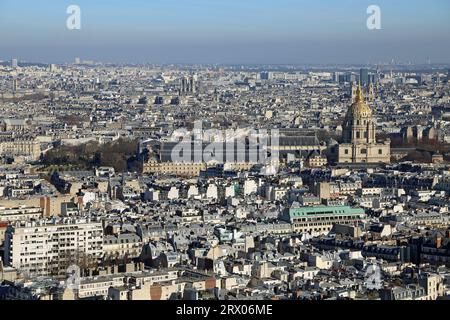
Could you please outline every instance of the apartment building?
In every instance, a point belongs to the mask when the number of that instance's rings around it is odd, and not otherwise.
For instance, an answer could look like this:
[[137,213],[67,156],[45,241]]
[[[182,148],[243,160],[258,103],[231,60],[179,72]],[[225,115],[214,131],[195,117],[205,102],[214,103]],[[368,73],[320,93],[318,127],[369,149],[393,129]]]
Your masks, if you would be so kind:
[[180,162],[158,162],[154,160],[151,160],[144,165],[144,173],[155,174],[173,174],[173,175],[190,177],[195,176],[199,176],[201,171],[205,171],[207,167],[206,163],[201,162],[197,163],[193,162],[188,162],[184,163]]
[[95,297],[100,298],[106,298],[108,294],[108,290],[110,287],[121,286],[125,285],[126,279],[125,275],[121,274],[114,274],[116,275],[101,276],[85,278],[81,279],[79,284],[75,290],[76,293],[75,296],[78,299],[87,299]]
[[5,138],[0,141],[0,155],[5,156],[14,156],[12,157],[21,156],[28,157],[33,160],[39,159],[40,155],[40,143],[36,139],[30,138]]
[[86,264],[86,267],[96,262],[103,254],[103,230],[101,222],[91,221],[88,219],[66,219],[54,219],[37,222],[16,223],[9,226],[6,232],[5,239],[5,244],[4,261],[6,265],[14,267],[31,275],[64,275],[68,267],[73,264],[81,265]]
[[39,207],[25,206],[16,207],[10,208],[0,207],[0,222],[27,221],[33,219],[40,219],[43,215],[43,209]]
[[[155,174],[161,174],[174,175],[184,177],[195,177],[200,176],[201,172],[208,170],[208,163],[204,162],[159,162],[153,159],[144,164],[144,173]],[[229,170],[239,171],[244,170],[249,170],[256,164],[251,162],[236,162],[228,163],[228,162],[223,165]]]
[[366,218],[364,210],[360,208],[352,208],[348,206],[314,206],[312,207],[292,207],[284,211],[284,219],[292,224],[294,232],[306,232],[314,235],[327,234],[332,228],[334,224],[339,224],[350,225],[358,222]]

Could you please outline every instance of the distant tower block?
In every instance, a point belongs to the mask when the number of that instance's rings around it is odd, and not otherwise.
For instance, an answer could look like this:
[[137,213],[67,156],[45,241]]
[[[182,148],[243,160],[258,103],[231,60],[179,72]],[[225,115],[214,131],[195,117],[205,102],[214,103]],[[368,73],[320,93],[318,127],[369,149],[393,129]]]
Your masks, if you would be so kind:
[[375,92],[374,85],[372,82],[369,86],[369,94],[368,98],[369,102],[374,102],[375,100]]
[[14,78],[12,84],[13,93],[14,91],[15,93],[18,89],[19,83],[18,84],[18,79]]
[[18,67],[18,59],[14,58],[12,58],[11,61],[11,66],[14,70],[15,69]]
[[187,91],[187,81],[186,77],[183,77],[181,80],[181,85],[180,94],[182,94],[182,95],[186,93]]
[[441,74],[437,73],[436,72],[435,79],[436,86],[440,86],[441,82],[440,75]]
[[196,93],[197,88],[196,87],[196,75],[188,77],[185,76],[181,78],[180,85],[180,95],[183,95]]
[[358,87],[355,82],[352,82],[351,85],[351,103],[354,103],[357,96],[357,91]]
[[189,81],[190,85],[190,89],[192,93],[196,93],[196,77],[194,76],[192,76]]

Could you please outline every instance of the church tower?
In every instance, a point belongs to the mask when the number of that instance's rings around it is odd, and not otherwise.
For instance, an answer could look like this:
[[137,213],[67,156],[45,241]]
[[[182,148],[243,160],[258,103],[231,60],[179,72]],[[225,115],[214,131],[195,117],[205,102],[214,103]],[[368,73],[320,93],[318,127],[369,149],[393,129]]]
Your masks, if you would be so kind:
[[382,143],[377,143],[376,138],[376,126],[373,117],[372,109],[365,103],[361,87],[359,84],[356,92],[356,96],[354,101],[348,109],[343,123],[342,142],[339,147],[338,163],[390,163],[390,141],[388,140]]

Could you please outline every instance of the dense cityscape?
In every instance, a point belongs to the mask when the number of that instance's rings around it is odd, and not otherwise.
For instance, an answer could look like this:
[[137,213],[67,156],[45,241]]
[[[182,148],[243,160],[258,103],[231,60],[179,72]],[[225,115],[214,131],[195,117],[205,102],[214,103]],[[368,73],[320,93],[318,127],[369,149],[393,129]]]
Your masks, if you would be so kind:
[[56,64],[26,62],[16,58],[0,62],[0,300],[402,300],[429,300],[448,299],[450,292],[450,65],[398,63],[392,62],[375,65],[205,65],[107,64],[75,57],[72,63]]

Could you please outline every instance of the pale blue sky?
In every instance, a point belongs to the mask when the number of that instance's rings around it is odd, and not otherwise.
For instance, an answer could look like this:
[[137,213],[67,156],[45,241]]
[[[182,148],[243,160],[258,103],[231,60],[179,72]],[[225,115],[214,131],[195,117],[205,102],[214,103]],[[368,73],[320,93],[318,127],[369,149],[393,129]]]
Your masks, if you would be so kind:
[[[434,62],[450,63],[450,0],[370,0],[194,0],[0,0],[0,58],[7,59],[14,56],[27,61],[58,62],[71,61],[77,56],[86,59],[108,62],[193,63],[372,63],[392,60],[422,63],[429,58]],[[368,30],[366,26],[366,9],[371,3],[381,7],[382,30]],[[81,7],[81,30],[70,30],[66,28],[67,8],[71,3]]]

